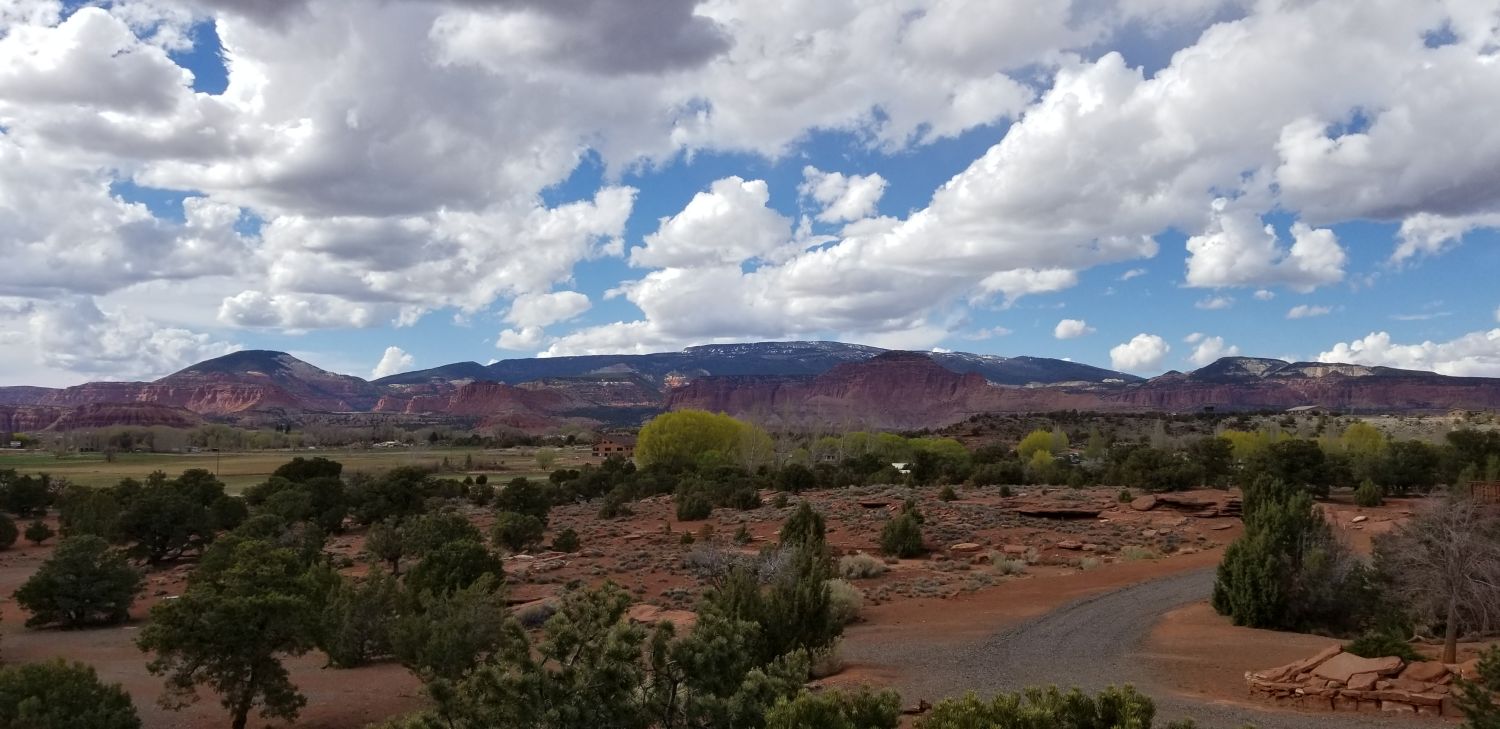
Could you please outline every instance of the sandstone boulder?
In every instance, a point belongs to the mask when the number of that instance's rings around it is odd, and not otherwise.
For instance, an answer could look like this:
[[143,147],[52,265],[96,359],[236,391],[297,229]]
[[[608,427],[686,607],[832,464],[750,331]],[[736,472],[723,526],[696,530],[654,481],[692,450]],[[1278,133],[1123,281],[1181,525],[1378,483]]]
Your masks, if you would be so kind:
[[1401,673],[1399,677],[1406,680],[1429,683],[1436,683],[1449,674],[1448,667],[1440,662],[1432,661],[1420,661],[1409,664]]
[[1384,676],[1394,675],[1400,672],[1403,666],[1402,660],[1398,657],[1364,658],[1348,653],[1340,653],[1313,669],[1313,674],[1322,678],[1348,683],[1355,674],[1372,673]]
[[1347,684],[1347,688],[1352,691],[1366,691],[1373,690],[1378,679],[1378,675],[1374,673],[1361,673],[1352,675]]
[[949,549],[950,552],[956,554],[977,554],[983,547],[976,543],[969,542],[953,544]]
[[1136,511],[1149,511],[1153,509],[1157,506],[1157,498],[1153,495],[1148,494],[1133,499],[1130,503],[1130,507]]

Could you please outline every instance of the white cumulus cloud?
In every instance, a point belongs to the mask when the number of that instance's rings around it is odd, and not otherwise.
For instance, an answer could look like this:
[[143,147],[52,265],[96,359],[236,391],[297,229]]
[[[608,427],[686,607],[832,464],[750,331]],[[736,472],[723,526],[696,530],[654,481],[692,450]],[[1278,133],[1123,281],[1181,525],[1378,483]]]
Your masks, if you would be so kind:
[[1189,357],[1189,361],[1196,366],[1201,367],[1211,363],[1223,357],[1231,357],[1240,355],[1240,347],[1233,345],[1227,345],[1222,337],[1198,335],[1198,338],[1189,342],[1196,342],[1196,346]]
[[1072,339],[1081,337],[1096,332],[1095,328],[1088,326],[1085,320],[1073,319],[1061,319],[1054,328],[1054,338],[1061,340]]
[[1162,337],[1152,334],[1140,333],[1127,342],[1116,346],[1110,350],[1111,366],[1117,370],[1129,372],[1152,372],[1158,370],[1171,348]]
[[380,359],[371,372],[371,379],[377,379],[411,370],[415,364],[415,358],[398,346],[388,346]]
[[1372,332],[1361,339],[1339,343],[1318,355],[1319,362],[1337,362],[1433,371],[1446,375],[1495,377],[1500,375],[1500,328],[1486,331],[1472,332],[1446,342],[1425,341],[1415,344],[1396,343],[1388,332]]

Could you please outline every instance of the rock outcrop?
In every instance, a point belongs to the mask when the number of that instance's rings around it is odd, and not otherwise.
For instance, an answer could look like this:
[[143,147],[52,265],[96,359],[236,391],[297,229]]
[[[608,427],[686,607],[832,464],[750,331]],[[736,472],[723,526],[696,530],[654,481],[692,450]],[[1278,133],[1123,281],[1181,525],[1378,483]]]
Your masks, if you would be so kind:
[[1336,644],[1310,658],[1280,667],[1247,673],[1245,677],[1253,696],[1280,704],[1311,710],[1375,712],[1453,717],[1460,715],[1452,700],[1454,676],[1472,677],[1472,665],[1447,665],[1433,661],[1407,662],[1397,657],[1366,658],[1344,652]]

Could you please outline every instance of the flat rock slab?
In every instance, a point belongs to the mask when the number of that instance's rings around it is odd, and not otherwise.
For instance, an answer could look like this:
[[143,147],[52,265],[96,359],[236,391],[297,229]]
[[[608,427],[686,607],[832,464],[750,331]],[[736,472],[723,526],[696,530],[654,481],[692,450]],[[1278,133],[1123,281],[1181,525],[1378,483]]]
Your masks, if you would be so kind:
[[1153,495],[1144,495],[1134,499],[1130,502],[1130,506],[1133,510],[1140,511],[1149,511],[1157,506],[1157,497]]
[[1025,516],[1040,518],[1063,519],[1096,519],[1103,510],[1098,508],[1057,506],[1027,506],[1016,509],[1016,513]]
[[1439,662],[1433,661],[1421,661],[1410,663],[1400,675],[1400,679],[1430,683],[1436,683],[1448,675],[1449,671],[1447,666]]
[[627,613],[627,618],[633,622],[652,625],[663,621],[673,623],[678,629],[689,630],[696,624],[696,614],[690,611],[665,609],[655,605],[647,604],[637,604],[631,606]]
[[1380,675],[1393,675],[1400,672],[1404,663],[1399,657],[1364,658],[1348,653],[1342,653],[1326,661],[1313,670],[1314,675],[1326,679],[1340,681],[1347,684],[1355,674],[1372,673]]

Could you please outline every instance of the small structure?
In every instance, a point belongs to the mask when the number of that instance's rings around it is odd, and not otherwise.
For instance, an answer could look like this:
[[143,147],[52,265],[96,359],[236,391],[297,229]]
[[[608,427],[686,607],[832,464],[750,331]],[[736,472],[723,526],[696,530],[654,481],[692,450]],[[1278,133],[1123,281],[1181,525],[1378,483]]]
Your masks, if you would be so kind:
[[636,437],[631,435],[613,434],[606,434],[599,437],[592,446],[592,456],[606,458],[613,456],[629,459],[633,457],[636,445]]
[[905,462],[894,462],[889,465],[898,472],[904,475],[908,475],[911,473],[910,464]]
[[1485,482],[1475,481],[1469,483],[1470,493],[1475,503],[1490,505],[1500,505],[1500,482]]

